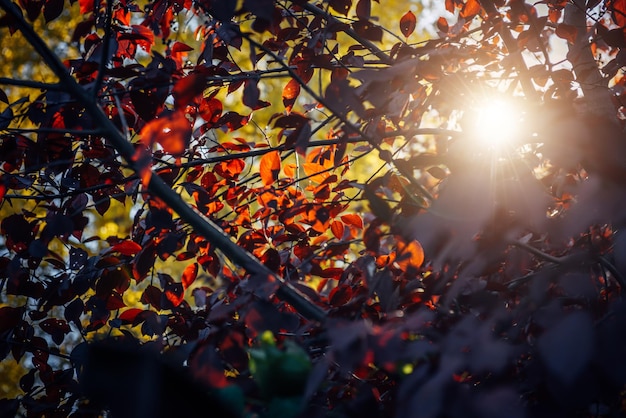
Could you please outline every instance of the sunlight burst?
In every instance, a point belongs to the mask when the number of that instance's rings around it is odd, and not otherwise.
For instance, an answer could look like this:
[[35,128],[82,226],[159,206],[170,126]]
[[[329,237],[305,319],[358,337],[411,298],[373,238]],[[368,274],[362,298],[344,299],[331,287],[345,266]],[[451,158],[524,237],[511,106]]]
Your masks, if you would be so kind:
[[494,150],[512,146],[518,137],[522,126],[522,114],[521,110],[514,102],[500,98],[485,99],[476,104],[472,112],[471,126],[470,127],[472,136],[480,146]]

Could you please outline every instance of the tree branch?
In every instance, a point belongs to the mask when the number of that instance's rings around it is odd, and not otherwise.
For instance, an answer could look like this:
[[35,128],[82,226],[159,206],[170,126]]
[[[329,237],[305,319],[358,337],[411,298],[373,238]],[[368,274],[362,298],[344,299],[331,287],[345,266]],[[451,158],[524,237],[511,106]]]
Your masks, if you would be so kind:
[[[370,51],[384,63],[391,66],[394,62],[390,57],[370,41],[357,34],[352,28],[349,27],[343,30],[347,34]],[[298,3],[298,5],[315,15],[323,17],[329,24],[342,24],[340,21],[330,14],[312,4],[306,2],[303,4]]]
[[[279,298],[293,306],[299,314],[309,319],[324,322],[326,318],[324,311],[313,303],[296,289],[277,275],[246,251],[240,247],[212,221],[192,208],[157,175],[151,175],[148,190],[152,194],[160,198],[198,233],[202,235],[225,254],[229,259],[243,268],[250,274],[263,276],[279,284],[276,294]],[[0,0],[0,5],[12,18],[16,27],[20,30],[28,41],[60,80],[61,84],[83,105],[94,121],[105,133],[106,138],[135,171],[142,169],[134,158],[135,152],[134,148],[119,131],[93,99],[76,81],[68,72],[66,68],[24,19],[18,7],[9,0]]]
[[62,86],[57,83],[52,84],[50,83],[46,83],[29,80],[20,80],[9,78],[4,77],[0,77],[0,85],[5,85],[21,87],[25,87],[44,90],[58,91],[62,91]]
[[594,58],[588,36],[586,14],[586,0],[571,0],[565,8],[564,15],[564,23],[573,26],[577,29],[576,43],[567,45],[569,50],[567,56],[573,67],[577,81],[580,85],[587,103],[587,111],[594,116],[599,116],[605,118],[609,117],[612,121],[617,122],[615,115],[616,110],[612,103],[611,93],[608,88],[608,80],[603,77]]

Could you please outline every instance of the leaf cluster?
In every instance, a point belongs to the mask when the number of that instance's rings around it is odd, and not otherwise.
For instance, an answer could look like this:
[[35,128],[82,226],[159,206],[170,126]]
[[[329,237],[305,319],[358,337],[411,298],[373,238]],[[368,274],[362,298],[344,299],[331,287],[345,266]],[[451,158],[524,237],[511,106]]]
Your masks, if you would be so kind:
[[[391,27],[376,19],[393,2],[364,0],[293,1],[255,0],[146,1],[78,0],[81,17],[62,48],[53,49],[33,20],[57,21],[70,6],[58,1],[0,0],[2,37],[22,35],[57,79],[53,82],[12,75],[0,81],[0,361],[28,365],[18,383],[21,395],[0,401],[1,416],[151,416],[245,416],[488,417],[619,416],[624,413],[626,314],[623,297],[626,275],[623,201],[626,173],[622,99],[624,93],[623,56],[626,5],[621,1],[547,1],[532,5],[519,0],[446,0],[433,37],[420,40],[419,10],[399,10]],[[478,117],[481,102],[503,96],[517,103],[511,143],[500,149],[475,140],[498,121]],[[110,233],[93,225],[110,221],[121,205],[131,228]]]

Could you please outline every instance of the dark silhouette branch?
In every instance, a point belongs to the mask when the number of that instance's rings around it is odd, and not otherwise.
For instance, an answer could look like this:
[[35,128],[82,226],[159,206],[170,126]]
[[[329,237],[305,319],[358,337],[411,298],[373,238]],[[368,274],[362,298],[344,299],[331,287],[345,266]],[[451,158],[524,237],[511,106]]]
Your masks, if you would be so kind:
[[43,90],[58,91],[62,91],[63,87],[58,83],[46,83],[29,80],[21,80],[10,78],[0,77],[0,85],[6,85],[20,87],[24,87]]
[[[344,32],[379,58],[381,62],[388,65],[392,65],[394,62],[389,56],[370,41],[360,36],[352,28],[348,27],[344,30]],[[330,14],[312,4],[306,2],[303,4],[298,3],[298,5],[303,7],[306,10],[317,16],[321,16],[330,24],[342,24],[339,20]]]

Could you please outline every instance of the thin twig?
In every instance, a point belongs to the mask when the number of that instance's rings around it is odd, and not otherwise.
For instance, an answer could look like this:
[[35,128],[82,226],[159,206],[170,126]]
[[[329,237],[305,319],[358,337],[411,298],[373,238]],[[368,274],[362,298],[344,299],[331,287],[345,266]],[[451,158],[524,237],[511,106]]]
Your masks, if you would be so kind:
[[556,257],[546,253],[526,243],[522,242],[520,240],[511,242],[511,245],[522,249],[548,262],[553,263],[557,265],[563,265],[565,260],[563,257]]
[[106,0],[105,25],[104,31],[105,31],[103,39],[101,59],[99,65],[97,77],[94,84],[93,95],[96,99],[103,81],[106,70],[110,57],[110,43],[112,36],[112,16],[113,0]]
[[36,89],[55,91],[59,91],[63,90],[61,84],[57,83],[48,83],[40,82],[29,80],[21,80],[3,77],[0,77],[0,85],[7,85],[21,87],[26,87]]

